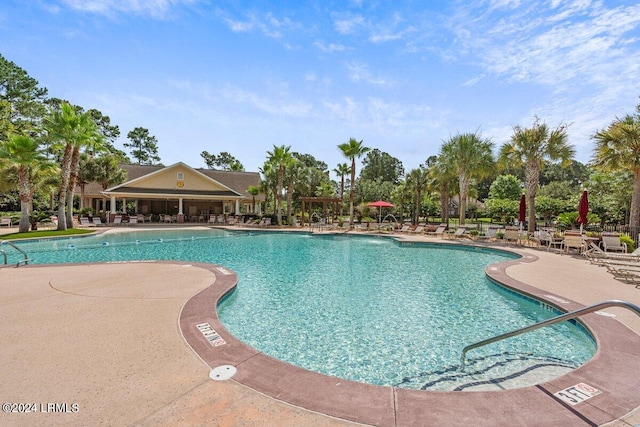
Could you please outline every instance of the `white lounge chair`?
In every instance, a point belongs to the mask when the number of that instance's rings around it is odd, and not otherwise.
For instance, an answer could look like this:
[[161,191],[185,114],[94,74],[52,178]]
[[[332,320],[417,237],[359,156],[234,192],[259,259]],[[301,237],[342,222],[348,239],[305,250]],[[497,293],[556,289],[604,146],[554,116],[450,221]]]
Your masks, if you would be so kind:
[[91,223],[87,217],[81,217],[79,220],[80,226],[84,227],[88,227],[95,226],[92,222]]
[[465,225],[460,225],[453,234],[452,236],[455,238],[462,238],[467,231],[467,228],[469,228]]
[[12,222],[11,218],[5,217],[7,218],[1,218],[0,221],[0,226],[5,226],[10,227],[12,226]]
[[105,225],[102,221],[100,217],[95,216],[95,217],[92,218],[92,221],[95,226],[103,226]]
[[427,235],[433,235],[438,236],[438,235],[442,236],[445,232],[447,227],[447,224],[445,223],[441,223],[437,228],[436,230],[431,232],[429,231],[426,232]]
[[409,230],[410,233],[415,234],[419,234],[424,232],[425,225],[423,224],[419,224],[415,229],[411,230]]
[[121,225],[122,223],[122,215],[115,215],[113,223],[115,225]]

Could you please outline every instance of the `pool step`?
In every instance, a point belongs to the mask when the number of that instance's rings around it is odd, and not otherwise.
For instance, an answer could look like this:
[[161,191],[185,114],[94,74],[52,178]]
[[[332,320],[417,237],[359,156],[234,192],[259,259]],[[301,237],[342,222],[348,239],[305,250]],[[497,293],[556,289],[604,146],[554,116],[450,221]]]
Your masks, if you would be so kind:
[[579,365],[571,361],[555,358],[522,353],[501,353],[472,359],[463,372],[459,370],[459,364],[436,372],[425,372],[411,378],[407,377],[400,383],[396,385],[401,387],[435,391],[468,391],[501,390],[528,386],[540,383],[565,374],[576,368]]

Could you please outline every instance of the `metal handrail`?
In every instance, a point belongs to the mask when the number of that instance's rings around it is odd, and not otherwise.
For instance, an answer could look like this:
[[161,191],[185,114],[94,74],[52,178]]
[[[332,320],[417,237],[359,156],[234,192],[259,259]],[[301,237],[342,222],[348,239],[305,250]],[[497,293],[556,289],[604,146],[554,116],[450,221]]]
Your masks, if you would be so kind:
[[464,370],[467,351],[480,347],[508,338],[515,336],[534,330],[578,317],[584,314],[590,313],[601,309],[614,306],[626,308],[634,312],[640,317],[640,307],[628,302],[619,300],[608,300],[587,307],[563,314],[547,320],[539,322],[529,326],[483,340],[467,346],[462,350],[460,370]]
[[[12,247],[23,255],[24,259],[19,261],[16,265],[16,267],[20,266],[22,264],[28,264],[28,257],[26,253],[15,245],[9,241],[5,240],[0,240],[0,246],[4,244],[6,244]],[[4,258],[4,264],[7,265],[7,255],[4,251],[0,250]]]

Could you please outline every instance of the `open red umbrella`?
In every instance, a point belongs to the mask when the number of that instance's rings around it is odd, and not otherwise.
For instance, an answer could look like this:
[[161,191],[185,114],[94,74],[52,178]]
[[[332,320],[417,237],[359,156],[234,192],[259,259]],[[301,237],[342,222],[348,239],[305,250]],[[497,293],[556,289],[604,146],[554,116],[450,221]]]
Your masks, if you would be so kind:
[[379,209],[379,224],[381,221],[381,209],[383,208],[387,208],[394,207],[394,205],[388,202],[381,200],[377,200],[379,201],[372,202],[367,205],[373,207],[378,207]]
[[587,217],[589,210],[588,194],[586,190],[584,190],[580,199],[578,210],[578,218],[577,220],[580,225],[580,229],[582,232],[583,225],[589,224]]
[[522,230],[523,225],[526,218],[526,197],[523,193],[521,196],[519,207],[519,214],[518,219],[520,226],[520,230]]

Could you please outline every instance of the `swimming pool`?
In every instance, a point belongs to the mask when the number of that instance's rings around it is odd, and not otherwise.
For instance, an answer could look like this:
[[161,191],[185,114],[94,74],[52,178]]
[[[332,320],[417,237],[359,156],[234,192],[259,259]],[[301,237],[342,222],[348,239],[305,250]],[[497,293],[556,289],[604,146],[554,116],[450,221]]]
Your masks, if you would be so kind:
[[[19,243],[35,263],[81,262],[165,259],[206,262],[224,265],[239,273],[238,289],[219,305],[219,317],[229,331],[249,345],[278,359],[324,374],[375,384],[427,389],[452,388],[449,379],[457,368],[461,350],[467,344],[550,317],[555,313],[539,302],[516,296],[485,278],[484,269],[488,264],[515,258],[506,252],[476,248],[427,244],[401,244],[392,239],[367,236],[315,236],[297,233],[233,233],[222,231],[171,230],[110,233],[82,238]],[[594,341],[580,328],[567,322],[473,351],[469,364],[473,374],[453,386],[479,381],[485,371],[491,371],[491,375],[505,376],[541,364],[571,369],[587,361],[595,351]]]

